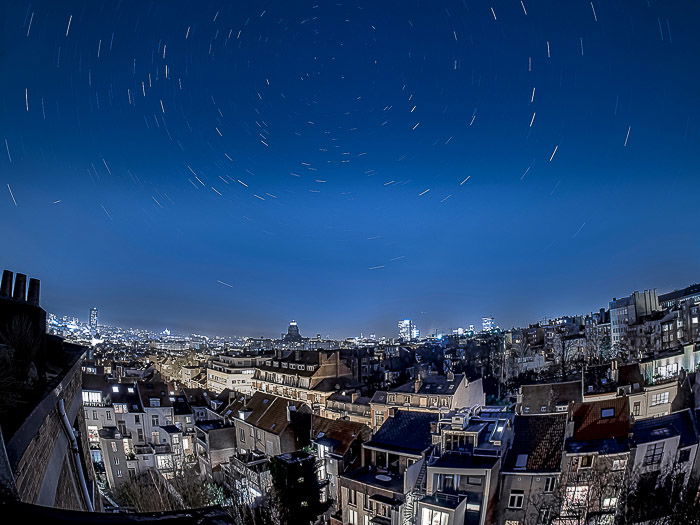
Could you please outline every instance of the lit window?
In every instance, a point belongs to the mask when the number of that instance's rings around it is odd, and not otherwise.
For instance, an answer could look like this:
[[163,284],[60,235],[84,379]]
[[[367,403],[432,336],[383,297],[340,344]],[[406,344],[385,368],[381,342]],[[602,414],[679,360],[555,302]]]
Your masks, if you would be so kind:
[[423,507],[421,514],[421,525],[447,525],[449,521],[449,514],[438,510],[425,507]]
[[651,406],[656,406],[661,404],[665,404],[669,402],[669,392],[661,392],[663,393],[652,394]]
[[605,509],[611,509],[616,507],[617,503],[617,497],[610,497],[608,498],[604,498],[602,503],[602,507]]
[[113,385],[112,388],[112,392],[117,393],[119,392],[119,386],[117,385]]
[[624,470],[627,464],[627,459],[618,459],[613,461],[612,470]]

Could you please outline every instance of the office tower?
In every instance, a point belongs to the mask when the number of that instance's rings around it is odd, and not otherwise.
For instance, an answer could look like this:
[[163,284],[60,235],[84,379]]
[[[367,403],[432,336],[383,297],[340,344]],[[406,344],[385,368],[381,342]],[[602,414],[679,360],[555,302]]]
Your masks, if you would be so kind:
[[409,341],[418,337],[419,333],[417,329],[412,320],[408,319],[398,320],[398,331],[399,339],[406,341]]
[[92,332],[96,332],[98,327],[98,310],[95,306],[90,309],[89,324],[90,329]]
[[493,331],[496,327],[496,325],[494,317],[483,317],[482,320],[482,331],[485,332],[489,332]]

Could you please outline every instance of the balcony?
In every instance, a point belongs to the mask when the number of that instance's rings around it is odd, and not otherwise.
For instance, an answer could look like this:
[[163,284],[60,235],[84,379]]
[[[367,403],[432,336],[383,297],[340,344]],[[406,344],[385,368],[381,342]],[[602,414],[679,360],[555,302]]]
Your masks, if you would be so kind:
[[154,453],[157,454],[168,454],[172,453],[170,445],[166,444],[159,444],[157,445],[153,445]]

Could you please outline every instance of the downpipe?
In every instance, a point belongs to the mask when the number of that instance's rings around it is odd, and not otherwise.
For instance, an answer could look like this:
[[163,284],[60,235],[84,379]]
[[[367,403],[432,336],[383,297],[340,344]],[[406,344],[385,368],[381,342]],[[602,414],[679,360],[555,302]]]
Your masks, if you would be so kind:
[[89,512],[94,512],[94,506],[90,496],[85,477],[84,470],[80,456],[78,444],[74,430],[68,418],[65,408],[65,404],[63,399],[59,397],[58,404],[58,409],[61,416],[66,434],[70,442],[70,446],[74,459],[85,503]]

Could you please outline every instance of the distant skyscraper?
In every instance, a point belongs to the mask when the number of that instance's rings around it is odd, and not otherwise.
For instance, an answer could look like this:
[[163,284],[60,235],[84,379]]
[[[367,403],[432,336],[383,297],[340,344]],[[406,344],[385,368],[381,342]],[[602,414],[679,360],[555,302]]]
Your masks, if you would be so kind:
[[497,328],[494,317],[483,317],[482,320],[482,331],[486,332],[490,332]]
[[405,341],[409,341],[420,338],[420,331],[413,322],[409,319],[406,319],[398,321],[398,328],[399,338]]
[[98,309],[95,307],[90,308],[89,326],[91,330],[91,331],[96,332],[98,327]]
[[414,340],[418,340],[420,337],[420,330],[416,327],[418,326],[413,325],[411,331],[411,339]]

